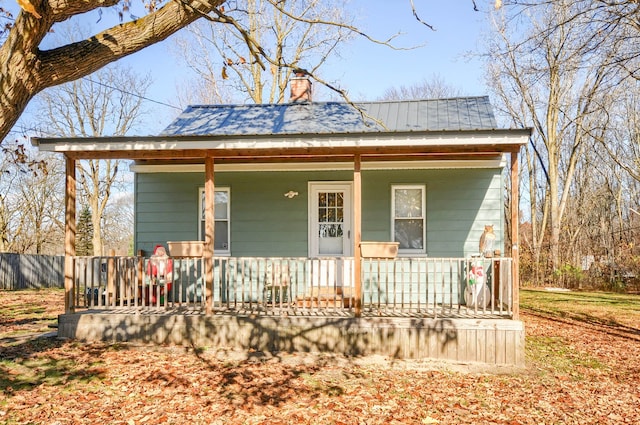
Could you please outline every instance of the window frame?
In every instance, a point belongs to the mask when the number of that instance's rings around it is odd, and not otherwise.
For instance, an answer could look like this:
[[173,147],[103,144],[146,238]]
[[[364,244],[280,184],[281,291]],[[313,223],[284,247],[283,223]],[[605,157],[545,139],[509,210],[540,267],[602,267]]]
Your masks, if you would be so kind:
[[[412,255],[427,254],[427,246],[426,235],[427,231],[426,210],[426,185],[422,184],[396,184],[391,186],[391,240],[395,242],[396,241],[395,232],[395,224],[397,219],[422,219],[422,232],[423,246],[421,249],[411,248],[399,248],[399,254]],[[421,193],[421,209],[422,213],[421,217],[396,217],[396,189],[418,189]]]
[[[230,206],[231,202],[230,189],[229,187],[216,187],[214,192],[226,192],[227,196],[227,204],[226,219],[218,219],[214,218],[214,227],[216,222],[227,222],[227,250],[218,249],[214,249],[214,256],[231,256],[231,239],[230,235],[231,231],[231,223]],[[198,193],[198,240],[202,240],[203,229],[205,225],[204,196],[205,188],[200,186]]]

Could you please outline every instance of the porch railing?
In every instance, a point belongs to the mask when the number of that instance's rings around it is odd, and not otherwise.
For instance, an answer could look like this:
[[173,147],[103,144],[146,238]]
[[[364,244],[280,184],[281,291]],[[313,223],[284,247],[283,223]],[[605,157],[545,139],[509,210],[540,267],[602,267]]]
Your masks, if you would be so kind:
[[[410,314],[424,316],[449,316],[458,314],[473,317],[492,315],[511,316],[513,299],[511,275],[511,258],[466,259],[458,258],[410,258],[378,259],[364,258],[361,265],[362,297],[363,314],[378,316]],[[353,314],[355,299],[353,258],[302,258],[215,257],[213,261],[214,273],[212,304],[214,312],[230,311],[271,314]],[[75,309],[94,308],[149,310],[185,309],[199,312],[205,310],[206,298],[202,258],[170,258],[160,265],[145,257],[74,257],[74,287]]]

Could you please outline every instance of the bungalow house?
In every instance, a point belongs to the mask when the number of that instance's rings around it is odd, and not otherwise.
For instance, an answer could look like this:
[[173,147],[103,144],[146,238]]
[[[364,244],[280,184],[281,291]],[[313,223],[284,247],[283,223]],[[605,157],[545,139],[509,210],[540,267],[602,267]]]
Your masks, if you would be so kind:
[[[60,317],[59,334],[80,339],[140,340],[275,351],[335,351],[353,355],[377,353],[401,357],[437,358],[507,364],[523,364],[524,328],[518,317],[518,151],[529,139],[530,129],[498,129],[488,97],[348,103],[310,101],[308,81],[301,79],[302,93],[292,93],[292,102],[283,104],[189,106],[158,137],[34,138],[34,143],[42,150],[60,152],[66,156],[66,313]],[[75,162],[81,159],[130,158],[135,178],[135,257],[77,257],[75,253]],[[505,220],[505,198],[511,203],[511,216]],[[504,247],[506,233],[511,235],[511,246]],[[489,248],[480,251],[481,238]]]

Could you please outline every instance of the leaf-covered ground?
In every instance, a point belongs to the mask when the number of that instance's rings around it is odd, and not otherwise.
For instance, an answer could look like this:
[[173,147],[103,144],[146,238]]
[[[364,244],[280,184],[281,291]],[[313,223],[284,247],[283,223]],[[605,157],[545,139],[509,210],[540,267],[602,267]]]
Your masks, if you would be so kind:
[[0,424],[70,424],[402,424],[640,424],[640,297],[599,294],[553,294],[523,290],[522,304],[527,336],[527,365],[525,369],[486,368],[475,365],[458,365],[419,361],[396,361],[380,358],[353,359],[323,355],[301,355],[264,356],[258,353],[226,353],[221,351],[99,343],[85,344],[48,338],[25,337],[21,328],[41,330],[62,308],[62,291],[0,292]]

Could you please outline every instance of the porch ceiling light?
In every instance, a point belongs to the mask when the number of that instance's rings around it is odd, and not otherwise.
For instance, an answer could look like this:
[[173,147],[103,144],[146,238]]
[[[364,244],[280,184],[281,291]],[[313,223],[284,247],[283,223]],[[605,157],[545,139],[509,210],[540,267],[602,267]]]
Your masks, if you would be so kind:
[[284,196],[290,199],[294,198],[294,197],[299,195],[300,194],[296,191],[290,190],[284,194]]

